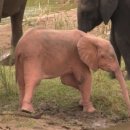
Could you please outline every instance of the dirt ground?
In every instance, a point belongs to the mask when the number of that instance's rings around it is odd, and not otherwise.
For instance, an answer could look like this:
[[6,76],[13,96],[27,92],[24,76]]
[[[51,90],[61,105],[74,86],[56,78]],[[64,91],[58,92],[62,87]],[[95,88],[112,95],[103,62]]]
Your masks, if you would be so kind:
[[95,112],[97,113],[90,114],[82,112],[81,106],[80,108],[78,105],[79,104],[74,105],[70,108],[64,109],[58,108],[56,105],[52,104],[42,104],[41,107],[42,115],[40,119],[34,119],[27,115],[22,116],[22,114],[17,112],[14,112],[6,113],[0,116],[0,130],[101,130],[101,128],[106,128],[115,124],[113,123],[109,120],[101,113]]
[[[109,123],[112,121],[110,121],[100,113],[96,112],[98,113],[91,114],[83,113],[80,107],[76,104],[75,106],[72,106],[72,108],[68,108],[63,110],[59,109],[57,106],[53,105],[44,105],[44,107],[42,107],[43,111],[44,111],[42,116],[41,119],[32,119],[27,117],[23,117],[13,113],[6,113],[2,115],[0,115],[0,130],[91,130],[89,129],[94,130],[107,127],[111,125],[113,125],[113,123]],[[4,25],[0,25],[0,49],[5,50],[9,50],[11,46],[10,43],[11,33],[10,24],[6,24]],[[30,23],[29,21],[30,26],[27,26],[25,22],[24,25],[24,30],[25,30],[31,26],[44,26],[50,28],[54,28],[54,14],[52,14],[50,15],[32,18],[32,21],[36,21],[34,23],[32,22]],[[67,19],[69,16],[70,21],[72,22],[76,22],[76,10],[72,10],[68,12],[67,13]],[[56,14],[55,13],[55,17],[59,17],[63,16],[64,12]],[[95,29],[92,33],[99,36],[99,30]],[[49,23],[45,22],[49,20]],[[101,33],[103,31],[101,30],[100,30]],[[27,21],[29,20],[27,19],[26,19]]]

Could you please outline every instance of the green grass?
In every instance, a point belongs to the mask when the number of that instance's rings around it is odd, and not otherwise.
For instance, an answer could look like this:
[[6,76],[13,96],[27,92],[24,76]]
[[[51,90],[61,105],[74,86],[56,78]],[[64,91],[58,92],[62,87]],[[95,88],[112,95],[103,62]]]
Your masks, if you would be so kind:
[[65,3],[61,1],[61,2],[58,0],[37,0],[39,1],[33,0],[28,0],[27,2],[27,6],[25,11],[26,17],[30,16],[34,17],[32,16],[41,15],[48,14],[54,12],[58,12],[62,10],[68,11],[66,10],[68,10],[76,7],[76,3],[72,2],[74,0],[70,0],[70,2],[67,2],[67,0],[66,1]]
[[[126,106],[124,102],[124,100],[122,100],[122,95],[120,92],[120,88],[118,82],[115,80],[111,80],[106,72],[100,70],[100,71],[97,72],[93,74],[92,100],[94,105],[97,109],[98,111],[103,113],[106,116],[112,117],[114,116],[123,117],[127,117],[127,115],[126,110],[127,112]],[[76,90],[68,86],[62,85],[58,77],[57,79],[46,80],[42,81],[38,87],[37,88],[34,98],[33,102],[36,109],[37,109],[40,104],[44,102],[51,104],[55,104],[57,106],[61,109],[66,109],[73,106],[76,102],[78,104],[79,99],[80,101],[80,93]],[[0,80],[1,83],[0,88],[0,112],[9,111],[16,111],[18,108],[18,87],[15,83],[14,78],[15,71],[14,73],[14,68],[5,67],[1,67],[3,68],[0,68],[0,74],[1,76],[5,76],[2,80]],[[4,82],[2,81],[5,77],[5,81]],[[127,84],[130,85],[129,81]],[[3,74],[2,70],[3,71],[5,72]],[[11,79],[9,80],[6,79]]]
[[38,1],[34,0],[28,0],[27,3],[27,7],[31,7],[46,8],[47,7],[48,8],[52,11],[57,11],[62,10],[65,9],[63,10],[73,8],[77,5],[74,4],[77,3],[73,1],[75,0],[36,0]]
[[93,94],[92,98],[95,105],[98,110],[102,112],[106,115],[111,117],[118,116],[123,117],[127,116],[127,110],[126,105],[123,99],[118,81],[115,78],[114,80],[110,79],[109,74],[107,72],[100,71],[96,73],[95,73],[93,85]]

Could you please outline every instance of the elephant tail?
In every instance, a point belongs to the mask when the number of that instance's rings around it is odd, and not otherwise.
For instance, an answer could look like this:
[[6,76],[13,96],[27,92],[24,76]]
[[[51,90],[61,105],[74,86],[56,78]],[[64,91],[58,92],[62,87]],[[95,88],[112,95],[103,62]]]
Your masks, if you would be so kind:
[[16,75],[15,73],[16,77],[15,76],[16,80],[16,84],[17,82],[19,86],[23,86],[25,84],[24,79],[24,70],[23,61],[20,59],[22,58],[21,55],[17,55],[15,58],[15,65],[16,73],[15,71]]

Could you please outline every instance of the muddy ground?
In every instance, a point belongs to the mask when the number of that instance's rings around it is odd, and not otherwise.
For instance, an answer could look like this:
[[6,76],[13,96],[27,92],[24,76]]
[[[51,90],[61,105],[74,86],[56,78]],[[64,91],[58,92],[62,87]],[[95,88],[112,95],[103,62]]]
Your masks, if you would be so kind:
[[[18,115],[19,114],[14,112],[6,113],[6,112],[1,115],[0,116],[0,130],[88,130],[92,130],[104,128],[115,124],[115,122],[110,120],[101,113],[97,112],[93,114],[89,114],[82,112],[82,110],[78,105],[78,103],[74,104],[73,104],[71,108],[60,109],[54,104],[42,104],[40,107],[43,112],[41,119],[34,119],[27,117],[25,117]],[[56,14],[46,15],[38,17],[28,18],[25,19],[23,24],[24,28],[24,31],[34,26],[41,26],[45,28],[55,28],[56,26],[54,24],[56,17],[61,20],[61,19],[64,15],[68,16],[66,18],[70,20],[70,22],[75,23],[72,28],[74,28],[75,25],[76,27],[76,11],[74,8],[73,10],[66,12],[61,12]],[[5,50],[9,50],[11,46],[10,43],[11,34],[10,23],[6,23],[8,24],[0,25],[0,49]],[[107,27],[106,26],[104,30],[97,28],[90,33],[92,33],[96,35],[101,35],[102,32],[103,32],[109,28]],[[106,33],[101,36],[106,38],[106,34],[110,35],[108,30]]]
[[[2,113],[4,114],[0,116],[0,130],[101,130],[101,128],[107,128],[107,127],[115,125],[114,122],[113,122],[103,115],[102,113],[96,112],[92,114],[90,114],[82,112],[82,108],[77,105],[79,104],[73,104],[72,107],[63,109],[59,108],[54,104],[47,104],[43,103],[45,104],[40,105],[40,112],[43,112],[40,118],[41,119],[34,119],[27,114],[23,116],[22,113],[16,112],[12,112],[6,113],[8,112]],[[37,111],[38,113],[38,110]]]

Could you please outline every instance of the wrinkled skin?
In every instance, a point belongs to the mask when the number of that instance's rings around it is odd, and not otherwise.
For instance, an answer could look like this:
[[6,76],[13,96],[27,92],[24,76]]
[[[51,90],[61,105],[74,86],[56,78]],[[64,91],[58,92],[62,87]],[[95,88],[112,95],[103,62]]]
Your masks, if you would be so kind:
[[33,94],[37,84],[39,83],[41,79],[47,79],[51,78],[60,77],[62,83],[73,87],[79,90],[81,94],[81,102],[80,102],[83,106],[83,110],[87,112],[93,112],[96,110],[93,106],[92,102],[90,100],[92,84],[91,69],[96,70],[100,68],[106,71],[114,72],[118,81],[119,81],[124,98],[127,105],[129,114],[130,114],[130,102],[126,85],[119,67],[115,53],[113,48],[109,42],[103,39],[94,37],[94,36],[85,33],[78,30],[59,31],[53,30],[46,30],[38,28],[34,28],[25,33],[25,34],[20,40],[16,47],[15,54],[16,63],[15,61],[16,73],[16,78],[19,86],[20,98],[20,109],[23,111],[34,112],[32,104],[32,100]]
[[116,53],[119,64],[121,63],[121,56],[122,54],[126,67],[127,73],[127,79],[130,79],[130,52],[129,54],[130,46],[130,28],[129,30],[130,16],[129,14],[130,10],[130,1],[128,0],[79,0],[78,5],[78,29],[83,31],[86,32],[87,32],[91,30],[102,22],[104,22],[106,25],[110,19],[112,23],[111,31],[111,35],[110,40],[113,46]]
[[[22,35],[23,33],[22,26],[22,22],[25,8],[26,2],[28,0],[1,0],[0,3],[0,20],[1,18],[10,17],[11,19],[12,35],[11,42],[12,48],[15,49],[16,45],[18,42],[18,41]],[[3,65],[4,64],[9,64],[10,55],[1,61]],[[13,64],[13,61],[11,61],[12,63],[10,64]]]

